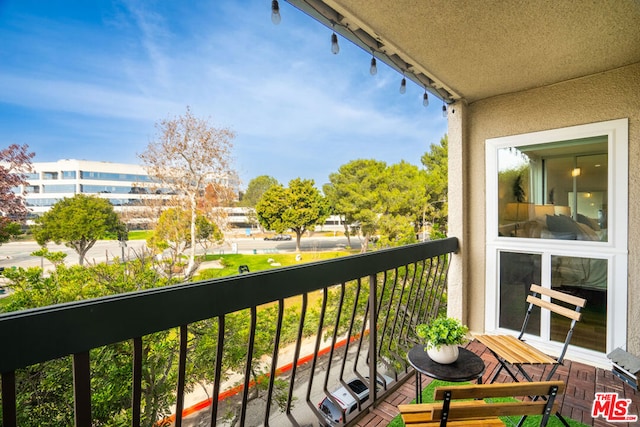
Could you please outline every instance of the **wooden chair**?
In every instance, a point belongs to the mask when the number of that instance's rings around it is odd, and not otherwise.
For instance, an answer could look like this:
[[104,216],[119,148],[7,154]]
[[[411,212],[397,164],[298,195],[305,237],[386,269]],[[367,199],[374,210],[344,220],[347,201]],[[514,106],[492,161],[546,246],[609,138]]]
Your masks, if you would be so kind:
[[[440,386],[435,389],[434,396],[435,403],[407,404],[397,406],[407,427],[456,426],[505,426],[499,416],[521,416],[520,425],[528,415],[542,415],[540,426],[546,426],[552,413],[558,414],[556,396],[564,394],[565,384],[561,381],[546,381],[542,382],[529,382],[498,384],[479,384]],[[515,396],[533,396],[543,398],[537,400],[498,402],[486,401],[480,399]],[[461,401],[456,399],[476,399]]]
[[[515,382],[520,381],[509,366],[515,366],[527,381],[533,381],[532,377],[523,367],[527,365],[548,365],[552,367],[542,380],[550,380],[559,366],[562,364],[576,324],[581,318],[581,310],[586,304],[586,300],[578,297],[532,284],[530,288],[531,293],[526,300],[529,304],[521,330],[517,337],[510,335],[477,335],[473,337],[486,346],[499,361],[500,366],[496,371],[489,383],[493,383],[502,369],[506,370]],[[534,305],[567,318],[570,322],[562,349],[557,359],[541,352],[524,341],[523,336],[527,327]],[[550,301],[542,299],[543,296],[550,297]]]

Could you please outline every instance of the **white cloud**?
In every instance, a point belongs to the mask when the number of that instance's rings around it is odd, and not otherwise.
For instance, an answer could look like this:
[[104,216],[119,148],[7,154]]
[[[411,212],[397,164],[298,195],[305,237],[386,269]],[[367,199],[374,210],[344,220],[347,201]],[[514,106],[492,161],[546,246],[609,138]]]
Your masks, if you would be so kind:
[[[86,152],[86,141],[112,141],[117,150],[92,151],[112,158],[94,160],[113,160],[134,155],[124,152],[133,147],[144,147],[155,132],[154,122],[183,113],[188,104],[197,116],[210,117],[216,126],[230,127],[237,132],[236,149],[237,165],[244,181],[261,174],[270,174],[285,182],[298,176],[313,178],[320,184],[342,164],[357,158],[374,158],[392,163],[404,159],[416,164],[431,142],[437,142],[446,130],[446,122],[439,116],[437,102],[426,111],[421,105],[422,90],[410,86],[407,95],[398,95],[399,75],[380,62],[375,78],[368,74],[370,55],[341,39],[341,52],[337,56],[329,53],[330,31],[285,3],[281,25],[272,26],[268,2],[203,1],[151,3],[128,1],[102,12],[103,22],[81,23],[80,38],[69,37],[75,26],[58,16],[47,17],[46,29],[29,27],[45,18],[24,19],[23,33],[0,29],[0,36],[12,44],[1,48],[13,54],[0,72],[0,110],[29,111],[30,119],[46,117],[46,121],[28,124],[42,131],[29,133],[37,151],[51,150],[52,141],[69,140],[59,157],[70,158],[77,152]],[[23,51],[26,45],[37,45],[38,57],[29,58]]]

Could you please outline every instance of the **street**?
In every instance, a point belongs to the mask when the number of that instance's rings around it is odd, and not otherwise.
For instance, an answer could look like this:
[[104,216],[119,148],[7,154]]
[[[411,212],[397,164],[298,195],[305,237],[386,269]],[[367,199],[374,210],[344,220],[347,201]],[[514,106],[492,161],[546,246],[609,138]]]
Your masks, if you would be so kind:
[[[231,253],[256,253],[291,252],[295,251],[295,239],[288,241],[267,241],[257,237],[234,237],[229,239],[222,245],[207,250],[209,254]],[[30,256],[32,252],[39,250],[40,246],[34,241],[8,242],[0,246],[0,267],[9,268],[14,266],[24,268],[38,266],[48,269],[54,266],[48,261],[40,257]],[[120,242],[113,240],[103,240],[97,242],[89,251],[86,257],[86,261],[91,263],[102,262],[118,257],[130,258],[147,245],[145,240],[131,240],[126,242],[126,248],[121,247]],[[346,237],[326,237],[302,237],[301,242],[301,251],[336,250],[344,249],[348,243]],[[78,256],[75,251],[63,245],[57,245],[50,242],[47,247],[52,252],[59,251],[67,254],[65,264],[77,264]],[[351,242],[354,247],[359,247],[359,242],[357,238],[352,238]]]

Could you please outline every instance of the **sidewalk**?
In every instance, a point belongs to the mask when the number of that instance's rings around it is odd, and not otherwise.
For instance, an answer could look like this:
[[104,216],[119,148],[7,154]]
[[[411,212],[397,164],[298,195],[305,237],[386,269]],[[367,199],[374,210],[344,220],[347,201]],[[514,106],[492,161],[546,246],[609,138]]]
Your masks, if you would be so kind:
[[[202,410],[208,408],[211,404],[212,399],[202,387],[198,385],[194,391],[185,395],[184,400],[183,419],[193,415]],[[233,374],[230,379],[221,384],[219,400],[220,401],[240,393],[243,389],[242,382],[244,378],[242,374]],[[295,342],[279,350],[277,367],[278,373],[284,373],[292,370],[295,353]],[[316,337],[306,337],[302,341],[299,358],[297,362],[297,366],[301,366],[311,361],[314,356]],[[345,336],[336,342],[335,348],[339,348],[345,345],[347,341]],[[328,353],[332,348],[328,346],[318,350],[318,357]],[[175,404],[171,408],[173,414],[166,419],[174,423],[176,415],[175,412]],[[267,365],[271,363],[271,355],[264,355],[262,361]],[[207,385],[210,392],[213,388],[213,385]]]

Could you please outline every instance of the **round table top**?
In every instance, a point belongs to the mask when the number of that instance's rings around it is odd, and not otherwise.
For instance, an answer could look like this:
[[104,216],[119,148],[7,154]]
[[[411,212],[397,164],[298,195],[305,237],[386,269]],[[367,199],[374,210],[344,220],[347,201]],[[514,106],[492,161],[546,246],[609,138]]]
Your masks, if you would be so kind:
[[459,356],[457,360],[450,364],[441,364],[431,360],[424,349],[425,344],[420,344],[413,347],[409,352],[407,357],[410,364],[413,367],[419,372],[439,380],[457,382],[470,381],[480,378],[484,372],[485,368],[483,360],[474,353],[464,348],[459,347]]

